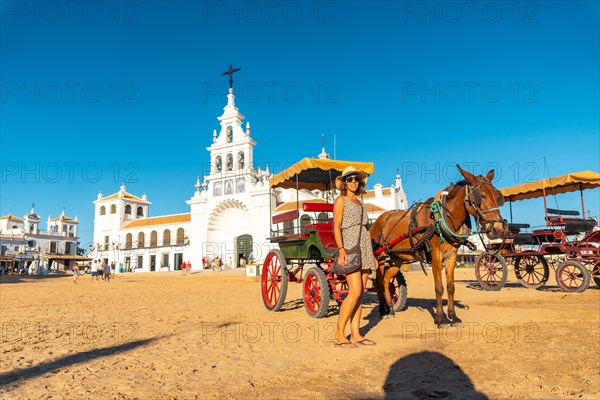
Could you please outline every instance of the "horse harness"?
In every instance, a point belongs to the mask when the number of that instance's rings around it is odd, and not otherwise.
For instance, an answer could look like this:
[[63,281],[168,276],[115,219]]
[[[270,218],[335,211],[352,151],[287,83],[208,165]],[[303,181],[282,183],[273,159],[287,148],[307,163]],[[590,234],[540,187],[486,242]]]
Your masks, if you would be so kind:
[[[453,183],[438,193],[433,201],[414,203],[394,224],[389,230],[390,233],[411,211],[411,219],[409,226],[407,238],[409,239],[410,248],[393,250],[394,245],[405,239],[388,241],[388,237],[383,238],[383,230],[380,230],[378,240],[379,248],[384,247],[386,253],[390,256],[394,254],[411,254],[419,261],[425,274],[424,262],[430,262],[430,256],[432,249],[430,239],[437,233],[440,238],[440,242],[446,241],[455,248],[464,245],[474,252],[476,245],[468,240],[470,236],[480,232],[474,231],[464,235],[453,231],[447,222],[445,214],[451,214],[446,205],[446,201],[450,192],[455,188]],[[485,217],[486,213],[497,211],[504,203],[503,195],[499,193],[497,201],[499,206],[481,211],[480,207],[482,202],[481,186],[485,184],[492,184],[484,181],[472,187],[467,181],[465,185],[465,196],[464,200],[465,206],[469,205],[475,210],[477,226],[484,226],[490,223],[503,222],[499,220],[490,220]],[[430,207],[431,213],[430,217],[434,222],[426,226],[418,226],[416,219],[417,212],[420,206]],[[462,223],[471,228],[471,221],[467,212],[467,219]],[[384,224],[392,217],[390,213]]]

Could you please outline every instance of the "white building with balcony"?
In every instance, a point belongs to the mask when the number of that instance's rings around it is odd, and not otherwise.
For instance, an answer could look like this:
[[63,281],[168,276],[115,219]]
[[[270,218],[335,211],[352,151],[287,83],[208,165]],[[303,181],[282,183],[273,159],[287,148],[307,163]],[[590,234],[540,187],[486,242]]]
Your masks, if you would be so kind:
[[40,229],[40,217],[32,207],[31,212],[20,218],[11,214],[4,216],[0,218],[0,267],[7,271],[16,272],[24,268],[30,273],[44,274],[51,270],[63,271],[71,269],[75,261],[83,262],[89,258],[77,255],[78,229],[78,222],[77,217],[73,218],[66,216],[64,211],[56,218],[48,217],[46,230]]

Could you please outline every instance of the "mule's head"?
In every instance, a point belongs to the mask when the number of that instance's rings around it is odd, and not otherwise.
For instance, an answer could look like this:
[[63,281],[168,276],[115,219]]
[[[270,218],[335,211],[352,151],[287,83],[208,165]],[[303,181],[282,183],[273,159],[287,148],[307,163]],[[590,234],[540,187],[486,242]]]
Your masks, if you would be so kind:
[[475,176],[457,165],[458,170],[467,182],[465,200],[465,206],[468,212],[475,218],[480,229],[488,235],[492,240],[500,237],[508,232],[508,227],[506,222],[502,217],[499,209],[504,203],[503,195],[491,183],[494,177],[494,169],[490,170],[485,177],[481,176]]

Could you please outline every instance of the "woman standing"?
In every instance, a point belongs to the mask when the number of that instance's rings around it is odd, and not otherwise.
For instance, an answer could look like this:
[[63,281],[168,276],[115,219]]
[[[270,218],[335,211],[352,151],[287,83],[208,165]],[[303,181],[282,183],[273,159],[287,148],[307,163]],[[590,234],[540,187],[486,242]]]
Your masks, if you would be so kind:
[[[336,333],[336,346],[346,348],[354,348],[360,345],[371,346],[377,343],[362,336],[359,331],[362,309],[362,294],[370,272],[375,268],[376,264],[370,241],[370,237],[366,228],[368,217],[359,196],[366,193],[365,187],[367,180],[367,174],[350,166],[345,168],[341,176],[336,178],[336,186],[340,193],[334,204],[334,213],[333,226],[335,239],[338,247],[338,260],[335,272],[339,275],[344,275],[348,284],[349,292],[340,307]],[[355,263],[349,263],[348,253],[361,255]],[[345,328],[350,321],[350,340],[345,336]]]
[[78,280],[79,274],[79,267],[77,262],[75,262],[73,268],[73,280],[76,285]]

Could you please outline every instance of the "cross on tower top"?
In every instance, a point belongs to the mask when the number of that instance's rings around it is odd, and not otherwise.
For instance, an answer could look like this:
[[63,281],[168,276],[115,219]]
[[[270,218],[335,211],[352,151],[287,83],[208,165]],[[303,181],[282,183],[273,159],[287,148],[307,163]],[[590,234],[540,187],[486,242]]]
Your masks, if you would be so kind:
[[221,76],[225,75],[229,75],[230,90],[233,86],[233,74],[236,72],[240,71],[240,68],[234,68],[231,63],[229,66],[229,69],[221,74]]

